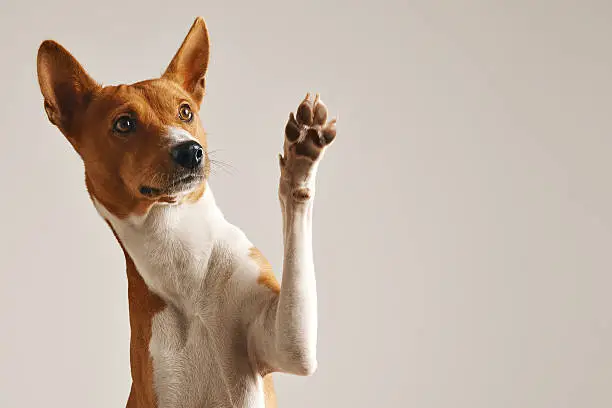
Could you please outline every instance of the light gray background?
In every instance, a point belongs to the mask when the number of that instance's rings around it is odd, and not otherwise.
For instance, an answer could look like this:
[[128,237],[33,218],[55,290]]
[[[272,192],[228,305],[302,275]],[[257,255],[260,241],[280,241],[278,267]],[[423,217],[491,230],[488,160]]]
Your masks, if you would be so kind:
[[61,134],[46,121],[35,75],[37,45],[48,37],[63,43],[103,84],[131,82],[161,74],[198,14],[206,18],[212,42],[207,96],[202,111],[212,149],[236,170],[216,174],[211,183],[223,211],[260,247],[280,273],[282,249],[277,183],[277,160],[285,119],[307,91],[319,91],[339,122],[339,137],[319,171],[315,221],[315,251],[320,307],[319,368],[314,378],[276,376],[280,407],[559,408],[605,408],[612,406],[612,160],[612,4],[608,1],[302,1],[198,1],[162,2],[108,0],[91,3],[63,0],[31,3],[3,0],[0,15],[0,172],[2,176],[0,254],[0,407],[124,407],[130,384],[126,284],[122,252],[86,196],[81,162]]

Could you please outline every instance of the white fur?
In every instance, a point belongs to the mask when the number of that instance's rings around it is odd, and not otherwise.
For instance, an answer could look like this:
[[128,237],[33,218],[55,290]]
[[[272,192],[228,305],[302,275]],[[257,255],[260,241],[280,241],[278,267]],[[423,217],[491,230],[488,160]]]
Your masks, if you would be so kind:
[[[190,407],[232,407],[257,408],[265,406],[261,374],[276,371],[309,376],[316,367],[316,294],[311,240],[312,200],[302,203],[281,197],[284,223],[285,253],[282,287],[280,296],[257,282],[260,272],[259,267],[248,254],[252,244],[242,231],[228,222],[216,205],[211,189],[208,184],[202,198],[195,203],[154,205],[145,216],[118,219],[94,199],[98,212],[111,224],[149,288],[164,299],[168,306],[154,317],[150,347],[154,372],[154,382],[159,408]],[[314,172],[305,178],[314,191]],[[171,130],[171,137],[180,138],[184,134]]]
[[177,144],[182,142],[191,141],[197,141],[189,132],[181,128],[177,127],[170,126],[168,129],[168,137],[172,143],[170,144]]

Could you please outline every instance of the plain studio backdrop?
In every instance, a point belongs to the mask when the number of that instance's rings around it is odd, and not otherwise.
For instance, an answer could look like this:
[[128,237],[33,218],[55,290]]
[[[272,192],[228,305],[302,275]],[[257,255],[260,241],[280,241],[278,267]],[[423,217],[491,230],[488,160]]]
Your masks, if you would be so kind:
[[161,74],[198,14],[206,18],[212,44],[207,93],[201,112],[215,158],[232,166],[217,169],[210,182],[223,212],[268,256],[279,278],[282,258],[281,215],[277,195],[279,161],[285,120],[307,92],[320,92],[332,115],[339,115],[338,137],[319,169],[315,206],[314,243],[319,303],[318,372],[311,378],[275,375],[280,407],[552,408],[607,408],[612,406],[612,97],[612,3],[608,1],[265,1],[101,1],[92,3],[63,0],[31,3],[2,0],[0,14],[1,233],[0,238],[0,407],[124,407],[130,386],[127,293],[123,254],[108,228],[95,211],[85,191],[82,163],[60,132],[47,121],[36,78],[35,59],[39,42],[52,37],[70,50],[97,81],[107,84],[129,83]]

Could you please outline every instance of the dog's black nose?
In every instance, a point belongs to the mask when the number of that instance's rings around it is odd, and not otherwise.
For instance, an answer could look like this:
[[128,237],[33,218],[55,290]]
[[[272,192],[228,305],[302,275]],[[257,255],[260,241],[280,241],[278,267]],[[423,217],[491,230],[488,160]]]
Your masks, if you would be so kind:
[[203,159],[204,154],[202,146],[198,143],[194,141],[189,141],[180,144],[172,148],[171,153],[174,162],[185,168],[190,169],[194,169],[198,167],[201,163]]

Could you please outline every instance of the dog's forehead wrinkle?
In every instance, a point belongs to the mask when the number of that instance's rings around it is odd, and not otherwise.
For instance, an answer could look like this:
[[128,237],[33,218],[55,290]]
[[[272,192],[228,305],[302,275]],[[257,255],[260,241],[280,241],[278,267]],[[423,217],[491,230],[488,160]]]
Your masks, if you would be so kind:
[[94,98],[99,113],[103,115],[105,110],[109,116],[112,112],[124,110],[133,112],[140,115],[156,116],[167,121],[175,116],[179,104],[183,97],[174,88],[170,87],[157,85],[154,81],[129,85],[125,84],[115,85],[104,87]]
[[151,99],[156,99],[161,102],[174,103],[178,100],[188,98],[187,94],[178,86],[172,82],[160,79],[150,80],[137,83],[131,86]]
[[130,92],[129,88],[121,88],[121,86],[114,86],[105,88],[91,100],[94,102],[93,107],[94,114],[102,118],[116,114],[122,111],[131,111],[138,110],[138,106],[143,104],[144,100],[141,96],[134,92]]

